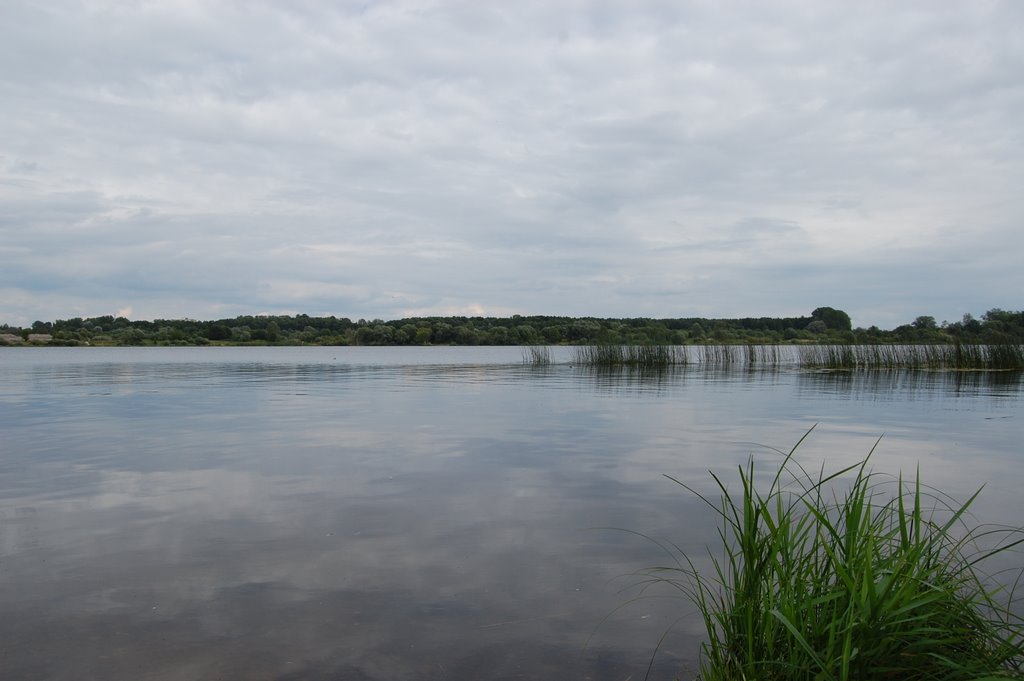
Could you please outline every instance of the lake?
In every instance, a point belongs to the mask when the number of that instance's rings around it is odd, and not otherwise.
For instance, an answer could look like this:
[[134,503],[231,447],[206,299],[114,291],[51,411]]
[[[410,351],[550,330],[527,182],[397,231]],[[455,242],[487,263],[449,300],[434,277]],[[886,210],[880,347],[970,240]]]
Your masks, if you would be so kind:
[[1021,374],[905,372],[817,373],[789,367],[757,371],[690,367],[662,373],[598,372],[569,364],[571,349],[553,348],[558,365],[527,367],[520,348],[281,348],[5,348],[0,351],[0,658],[3,679],[134,680],[642,679],[661,636],[671,627],[655,659],[651,678],[687,677],[695,665],[700,629],[690,606],[665,592],[637,600],[628,574],[667,561],[656,546],[629,531],[667,539],[700,556],[715,537],[715,519],[708,509],[663,474],[712,493],[708,469],[735,481],[735,468],[752,455],[766,471],[804,434],[817,424],[797,456],[809,468],[837,468],[862,458],[884,433],[872,460],[875,471],[912,473],[962,500],[984,484],[975,512],[978,520],[1024,524],[1024,393]]

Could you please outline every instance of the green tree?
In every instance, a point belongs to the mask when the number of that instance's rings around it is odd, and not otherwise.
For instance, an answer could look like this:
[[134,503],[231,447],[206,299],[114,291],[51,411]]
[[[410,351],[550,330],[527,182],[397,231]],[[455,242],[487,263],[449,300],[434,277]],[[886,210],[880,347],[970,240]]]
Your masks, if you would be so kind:
[[454,331],[452,325],[446,322],[439,322],[433,325],[432,342],[436,344],[444,344],[451,343],[454,339]]
[[852,324],[851,319],[846,312],[829,307],[820,307],[811,312],[812,320],[823,322],[828,329],[833,330],[847,331],[852,330]]
[[488,332],[487,339],[487,343],[495,345],[506,345],[510,344],[510,333],[508,327],[495,327]]
[[920,330],[929,330],[938,328],[936,320],[933,316],[918,316],[912,324],[913,327]]
[[519,324],[512,329],[511,338],[514,343],[521,344],[533,344],[539,342],[540,339],[535,328],[528,324]]
[[219,341],[230,340],[232,336],[232,332],[230,328],[222,324],[215,324],[210,326],[206,333],[206,338],[212,341]]
[[403,345],[411,344],[415,342],[417,334],[417,328],[412,323],[403,324],[394,335],[395,341]]
[[131,328],[124,332],[118,342],[123,345],[142,345],[146,339],[144,332],[137,328]]
[[476,345],[480,343],[480,333],[474,328],[472,324],[468,325],[462,325],[456,328],[455,333],[455,340],[458,345]]
[[552,344],[556,344],[561,342],[563,338],[563,330],[562,326],[550,325],[542,328],[542,333],[545,341]]

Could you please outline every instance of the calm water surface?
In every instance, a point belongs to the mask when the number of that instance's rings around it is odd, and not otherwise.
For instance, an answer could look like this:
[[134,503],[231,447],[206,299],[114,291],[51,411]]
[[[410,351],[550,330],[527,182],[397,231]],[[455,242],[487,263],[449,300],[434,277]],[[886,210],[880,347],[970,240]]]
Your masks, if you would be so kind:
[[923,479],[963,498],[984,484],[977,518],[1024,524],[1023,408],[1021,375],[910,373],[826,374],[794,370],[724,372],[695,368],[667,374],[595,373],[568,365],[524,367],[519,348],[13,348],[0,350],[0,673],[3,679],[129,680],[285,679],[640,679],[664,630],[676,623],[655,660],[653,678],[669,679],[693,669],[699,630],[687,604],[661,596],[616,609],[633,595],[623,574],[665,561],[654,546],[629,533],[594,528],[626,528],[666,538],[698,553],[715,535],[714,519],[663,473],[709,490],[708,468],[725,475],[753,454],[767,467],[778,458],[760,444],[787,450],[809,427],[819,424],[799,454],[804,464],[838,466],[863,456],[884,432],[873,465],[884,472],[921,468]]

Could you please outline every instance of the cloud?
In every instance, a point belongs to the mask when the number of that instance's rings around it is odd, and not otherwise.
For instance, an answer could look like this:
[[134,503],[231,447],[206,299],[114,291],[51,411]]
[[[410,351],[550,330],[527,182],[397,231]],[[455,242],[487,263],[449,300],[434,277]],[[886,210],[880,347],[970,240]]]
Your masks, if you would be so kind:
[[[6,261],[0,286],[15,293],[0,301],[0,320],[14,323],[129,307],[142,317],[229,315],[276,309],[369,318],[472,309],[607,316],[774,315],[805,313],[821,304],[856,309],[855,323],[891,325],[925,314],[950,318],[996,306],[1016,308],[1011,292],[1024,282],[1007,249],[1020,243],[1024,87],[1019,80],[1024,54],[1015,38],[1024,10],[1013,3],[986,2],[967,5],[794,3],[751,6],[663,2],[502,4],[411,1],[372,3],[198,3],[10,2],[0,7],[0,126],[0,250]],[[952,281],[942,271],[950,259],[978,281]],[[878,266],[890,256],[904,258],[921,280],[907,281],[908,268]],[[759,275],[773,264],[770,297]],[[809,282],[808,272],[834,273]]]

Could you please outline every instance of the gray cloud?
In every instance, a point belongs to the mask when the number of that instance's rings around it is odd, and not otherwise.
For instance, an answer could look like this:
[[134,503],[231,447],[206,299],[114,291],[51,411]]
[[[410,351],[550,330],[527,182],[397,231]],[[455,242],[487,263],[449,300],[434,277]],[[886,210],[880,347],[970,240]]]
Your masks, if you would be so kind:
[[355,3],[4,3],[0,14],[0,255],[0,320],[15,323],[132,308],[136,317],[210,316],[280,311],[370,318],[432,313],[718,316],[803,314],[822,304],[845,308],[859,324],[898,325],[922,313],[950,319],[996,306],[1017,309],[1024,278],[1013,255],[1021,252],[1024,83],[1024,51],[1018,38],[1024,11],[1017,3],[775,3],[768,5],[655,2],[476,3],[410,1]]

